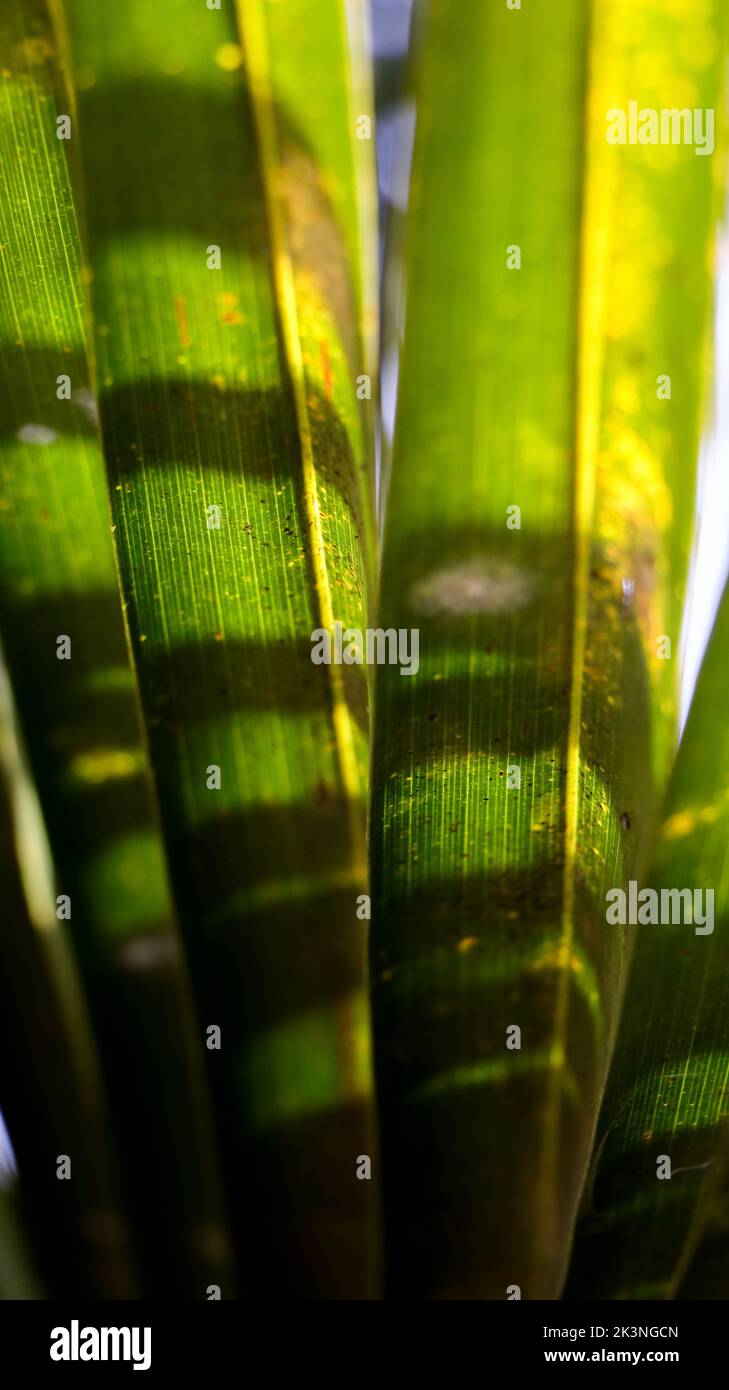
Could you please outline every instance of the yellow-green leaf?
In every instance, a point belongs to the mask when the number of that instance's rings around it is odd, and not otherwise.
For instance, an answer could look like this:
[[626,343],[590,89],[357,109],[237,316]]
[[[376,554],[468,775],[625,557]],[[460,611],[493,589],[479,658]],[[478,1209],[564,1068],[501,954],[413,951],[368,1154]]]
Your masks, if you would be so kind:
[[653,0],[532,0],[522,8],[432,0],[416,67],[417,130],[403,269],[404,332],[392,474],[385,528],[380,625],[419,632],[419,671],[408,677],[393,663],[378,670],[373,802],[373,973],[390,1287],[424,1296],[555,1297],[560,1290],[618,1012],[626,952],[625,933],[605,926],[605,891],[629,879],[650,832],[655,796],[665,779],[675,736],[675,672],[698,443],[719,163],[686,145],[609,144],[607,112],[627,104],[718,106],[727,52],[724,6]]

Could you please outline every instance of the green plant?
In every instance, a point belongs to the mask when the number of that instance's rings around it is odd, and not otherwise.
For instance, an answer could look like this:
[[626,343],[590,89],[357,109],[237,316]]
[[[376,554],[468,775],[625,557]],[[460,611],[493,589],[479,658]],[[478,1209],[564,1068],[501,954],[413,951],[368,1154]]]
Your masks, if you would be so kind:
[[[377,328],[371,74],[346,0],[128,1],[7,0],[0,14],[0,116],[1,386],[0,631],[9,681],[2,726],[3,1049],[18,1058],[0,1080],[20,1181],[0,1204],[0,1284],[5,1295],[185,1296],[672,1297],[697,1280],[702,1244],[725,1250],[727,1020],[723,990],[725,741],[720,732],[729,599],[724,602],[675,769],[677,659],[706,383],[715,233],[724,194],[725,130],[720,120],[711,159],[687,143],[614,145],[605,135],[609,111],[680,105],[721,114],[729,22],[720,0],[533,0],[528,9],[440,0],[418,6],[411,69],[417,124],[409,211],[392,230],[384,343],[401,351],[393,456],[385,458],[382,563],[373,519]],[[605,919],[609,892],[637,881],[663,888],[717,885],[715,935],[680,925],[637,928]],[[374,626],[419,636],[408,661],[363,662]],[[339,623],[353,661],[314,663],[311,643]],[[664,1184],[655,1163],[668,1153],[674,1176]]]

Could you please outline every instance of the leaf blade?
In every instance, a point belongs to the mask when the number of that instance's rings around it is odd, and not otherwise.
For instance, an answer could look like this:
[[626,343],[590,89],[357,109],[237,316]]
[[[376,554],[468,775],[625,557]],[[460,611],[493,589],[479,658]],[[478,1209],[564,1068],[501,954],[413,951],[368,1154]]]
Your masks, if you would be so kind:
[[[313,1290],[370,1288],[371,1203],[366,1184],[353,1182],[355,1155],[369,1145],[370,1076],[363,977],[364,933],[355,919],[355,893],[364,886],[353,840],[366,776],[367,690],[357,671],[347,685],[346,700],[353,721],[358,801],[341,770],[327,680],[310,661],[310,635],[317,622],[311,483],[302,482],[300,425],[291,375],[291,330],[282,333],[250,79],[232,14],[212,14],[186,0],[174,0],[152,34],[142,0],[134,0],[122,19],[69,4],[74,58],[98,73],[98,84],[80,97],[84,163],[97,194],[89,224],[102,419],[121,571],[176,895],[203,1019],[222,1027],[222,1053],[210,1059],[233,1217],[254,1285]],[[366,592],[363,491],[342,402],[351,401],[325,275],[310,288],[335,377],[331,393],[308,390],[306,415],[316,434],[317,491],[327,501],[326,558],[343,614],[362,624]],[[296,186],[305,215],[322,216],[320,191],[304,178]],[[216,245],[222,253],[220,278],[205,260]],[[258,1195],[253,1208],[239,1180],[242,1169]],[[209,506],[220,508],[220,527],[207,525]],[[205,784],[214,767],[221,769],[220,790]],[[126,162],[122,187],[110,173]],[[130,140],[137,154],[133,167],[125,157]]]
[[[108,501],[87,359],[77,221],[65,140],[56,139],[58,117],[70,118],[73,149],[76,117],[67,64],[62,58],[61,12],[35,0],[30,5],[5,5],[1,23],[4,60],[0,161],[5,189],[0,229],[5,293],[0,311],[1,459],[6,504],[0,515],[0,621],[10,672],[57,873],[69,920],[67,947],[77,956],[107,1085],[116,1138],[123,1153],[144,1249],[146,1275],[157,1287],[197,1293],[207,1278],[228,1282],[230,1271],[198,1037],[177,939],[158,827],[151,802],[110,533]],[[147,1146],[152,1143],[161,1157],[156,1179],[150,1182]],[[61,635],[67,636],[69,660],[55,660]]]
[[[686,1265],[717,1202],[714,1193],[727,1168],[727,1068],[729,1060],[724,1000],[727,967],[726,926],[727,918],[726,791],[729,774],[729,747],[722,719],[729,631],[729,599],[725,595],[712,633],[667,795],[656,851],[646,883],[656,894],[660,925],[638,925],[636,946],[614,1058],[600,1122],[590,1201],[577,1232],[568,1296],[623,1298],[674,1298]],[[695,904],[697,926],[685,923],[685,902],[660,895],[686,889],[704,894]],[[671,1161],[671,1179],[657,1177],[662,1155]],[[707,889],[712,892],[711,921],[697,925],[708,906]]]
[[[615,1028],[625,960],[624,941],[601,930],[606,887],[628,878],[649,837],[655,794],[666,774],[676,713],[672,671],[656,655],[657,634],[677,640],[693,483],[684,457],[695,455],[699,424],[699,371],[686,342],[703,343],[710,291],[704,255],[715,216],[712,180],[690,149],[656,173],[639,150],[617,150],[605,140],[605,114],[656,55],[670,66],[675,27],[647,0],[634,27],[623,5],[586,7],[531,5],[529,14],[433,3],[421,64],[414,168],[406,252],[406,317],[382,583],[382,625],[420,628],[420,673],[404,692],[396,669],[378,671],[373,828],[374,977],[378,1084],[381,1090],[392,1286],[436,1296],[504,1297],[514,1283],[529,1297],[555,1297],[564,1278],[569,1242]],[[654,312],[635,300],[635,247],[660,214],[670,231],[677,273],[640,259]],[[663,417],[645,364],[670,353],[686,374],[685,415]],[[506,1044],[511,1026],[522,1027],[526,1056]],[[718,91],[718,66],[703,75],[707,95]],[[641,444],[631,416],[638,408],[647,443]],[[458,168],[459,198],[449,194]]]

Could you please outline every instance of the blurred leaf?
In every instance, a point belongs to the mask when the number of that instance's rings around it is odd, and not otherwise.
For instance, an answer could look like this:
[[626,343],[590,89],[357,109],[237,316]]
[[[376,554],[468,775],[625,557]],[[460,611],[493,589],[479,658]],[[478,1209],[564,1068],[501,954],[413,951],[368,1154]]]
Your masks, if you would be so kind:
[[[110,1133],[109,1118],[89,1017],[69,945],[56,916],[38,807],[17,733],[5,671],[0,666],[0,899],[3,904],[3,926],[0,932],[0,1107],[7,1124],[19,1170],[20,1194],[28,1215],[29,1233],[52,1292],[78,1297],[131,1298],[140,1296],[136,1264]],[[7,1228],[2,1230],[3,1259],[17,1265]],[[57,1178],[59,1157],[71,1159],[70,1179]]]
[[367,688],[362,669],[312,665],[311,633],[335,619],[360,628],[366,626],[368,479],[362,404],[356,397],[364,291],[352,263],[360,233],[353,182],[352,127],[346,120],[347,61],[340,3],[244,8],[247,68],[231,10],[211,11],[194,0],[169,0],[162,9],[134,0],[121,9],[68,0],[85,176],[100,410],[121,576],[171,870],[203,1026],[221,1028],[221,1049],[207,1052],[227,1168],[230,1201],[240,1247],[255,1292],[356,1295],[370,1289],[373,1183],[356,1181],[356,1155],[371,1152],[371,1085],[364,973],[365,935],[355,904],[365,885],[363,806],[367,767]]
[[42,1285],[34,1266],[32,1255],[27,1245],[23,1223],[15,1192],[6,1188],[0,1182],[0,1300],[32,1300],[44,1297]]
[[[716,1191],[729,1161],[729,729],[724,717],[729,656],[729,589],[725,595],[705,659],[669,788],[655,862],[640,889],[689,890],[697,911],[695,926],[676,921],[635,926],[636,945],[621,1025],[597,1135],[596,1157],[586,1213],[578,1229],[569,1290],[581,1298],[672,1298],[707,1219],[717,1210]],[[666,898],[661,907],[661,918],[685,917],[687,904]],[[671,1179],[656,1177],[662,1155],[670,1159]],[[707,922],[702,926],[709,891],[713,901]]]
[[[678,1277],[675,1282],[675,1297],[684,1301],[729,1300],[729,1162],[722,1161],[717,1174],[712,1169],[711,1180],[702,1191],[698,1210],[703,1219],[698,1243],[687,1249],[678,1270]],[[728,1156],[724,1126],[721,1137],[722,1160]]]
[[[606,141],[606,111],[634,99],[661,108],[664,94],[691,92],[690,106],[717,106],[727,49],[724,7],[654,0],[597,0],[591,9],[580,0],[535,0],[522,10],[431,0],[419,64],[416,143],[404,267],[405,323],[393,468],[385,533],[380,624],[419,631],[419,672],[410,679],[391,664],[378,670],[373,813],[373,977],[390,1289],[411,1296],[504,1298],[513,1284],[529,1299],[558,1296],[615,1027],[624,971],[625,931],[605,927],[605,892],[636,875],[675,739],[675,665],[660,653],[676,656],[692,508],[719,164],[687,147],[614,146]],[[660,399],[658,377],[671,375],[672,399]],[[521,1049],[506,1045],[512,1026],[521,1029]]]
[[[42,0],[16,0],[1,7],[0,34],[4,70],[0,92],[0,172],[4,189],[0,212],[3,291],[0,301],[0,629],[58,874],[58,891],[70,898],[69,942],[78,955],[136,1213],[149,1277],[168,1293],[192,1294],[229,1277],[230,1260],[220,1222],[220,1202],[202,1065],[202,1042],[194,1020],[173,921],[161,843],[151,806],[111,540],[104,470],[89,379],[81,308],[78,231],[65,152],[75,139],[75,113],[54,44],[48,10]],[[57,139],[57,117],[70,118],[72,141]],[[70,640],[70,660],[56,660],[59,636]]]

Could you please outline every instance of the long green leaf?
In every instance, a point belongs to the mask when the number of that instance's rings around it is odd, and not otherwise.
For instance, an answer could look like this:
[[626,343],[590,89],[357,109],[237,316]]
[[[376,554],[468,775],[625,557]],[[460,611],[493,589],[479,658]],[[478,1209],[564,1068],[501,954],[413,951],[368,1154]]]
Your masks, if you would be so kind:
[[[115,569],[104,474],[86,357],[77,225],[66,155],[77,139],[75,115],[44,0],[7,0],[0,14],[3,73],[0,88],[0,247],[3,288],[0,305],[0,629],[57,870],[58,892],[67,900],[68,936],[78,954],[138,1221],[150,1286],[161,1292],[203,1296],[209,1279],[230,1285],[230,1258],[221,1224],[219,1188],[202,1067],[202,1037],[192,1014],[172,913],[159,833],[153,815]],[[58,138],[58,117],[70,119],[70,141]],[[57,659],[61,636],[69,640],[69,660]]]
[[[699,427],[717,164],[689,147],[616,146],[606,140],[606,112],[633,99],[658,108],[691,91],[691,106],[717,106],[726,51],[723,8],[646,0],[532,0],[522,8],[431,0],[419,64],[416,141],[404,265],[405,324],[391,487],[385,530],[380,624],[419,631],[419,673],[410,679],[391,664],[378,670],[373,813],[373,976],[390,1288],[413,1296],[554,1297],[559,1293],[617,1017],[625,959],[625,933],[605,926],[605,891],[628,880],[645,845],[675,735],[675,661],[677,649]],[[671,376],[672,398],[659,395],[662,375]]]
[[[6,1120],[19,1168],[19,1194],[27,1213],[29,1234],[51,1293],[75,1297],[132,1298],[140,1295],[136,1262],[101,1078],[101,1072],[86,1006],[69,944],[55,915],[48,862],[37,805],[17,729],[4,667],[0,667],[0,891],[4,923],[0,935],[0,1108]],[[12,1247],[5,1250],[4,1259],[12,1258]]]
[[364,924],[355,913],[365,885],[363,807],[367,762],[367,687],[362,671],[312,665],[311,633],[337,619],[361,629],[366,623],[368,482],[357,377],[363,292],[352,262],[358,235],[350,124],[342,104],[349,79],[341,4],[243,7],[246,64],[231,4],[214,11],[194,0],[171,0],[160,10],[134,0],[120,9],[68,0],[72,49],[77,71],[101,418],[121,575],[170,864],[203,1024],[221,1029],[221,1048],[208,1051],[234,1221],[252,1287],[258,1291],[360,1294],[371,1287],[373,1183],[356,1179],[357,1156],[372,1153]]
[[[575,1297],[656,1299],[673,1296],[710,1212],[717,1207],[715,1193],[729,1158],[729,999],[729,730],[724,716],[729,655],[729,595],[727,591],[710,641],[669,789],[655,861],[643,885],[660,895],[655,907],[662,920],[635,925],[636,947],[618,1040],[597,1134],[596,1158],[586,1213],[578,1229],[569,1287]],[[694,925],[684,902],[661,897],[672,890],[689,890]],[[649,899],[643,899],[644,919],[651,910]],[[711,893],[709,920],[701,923]]]

